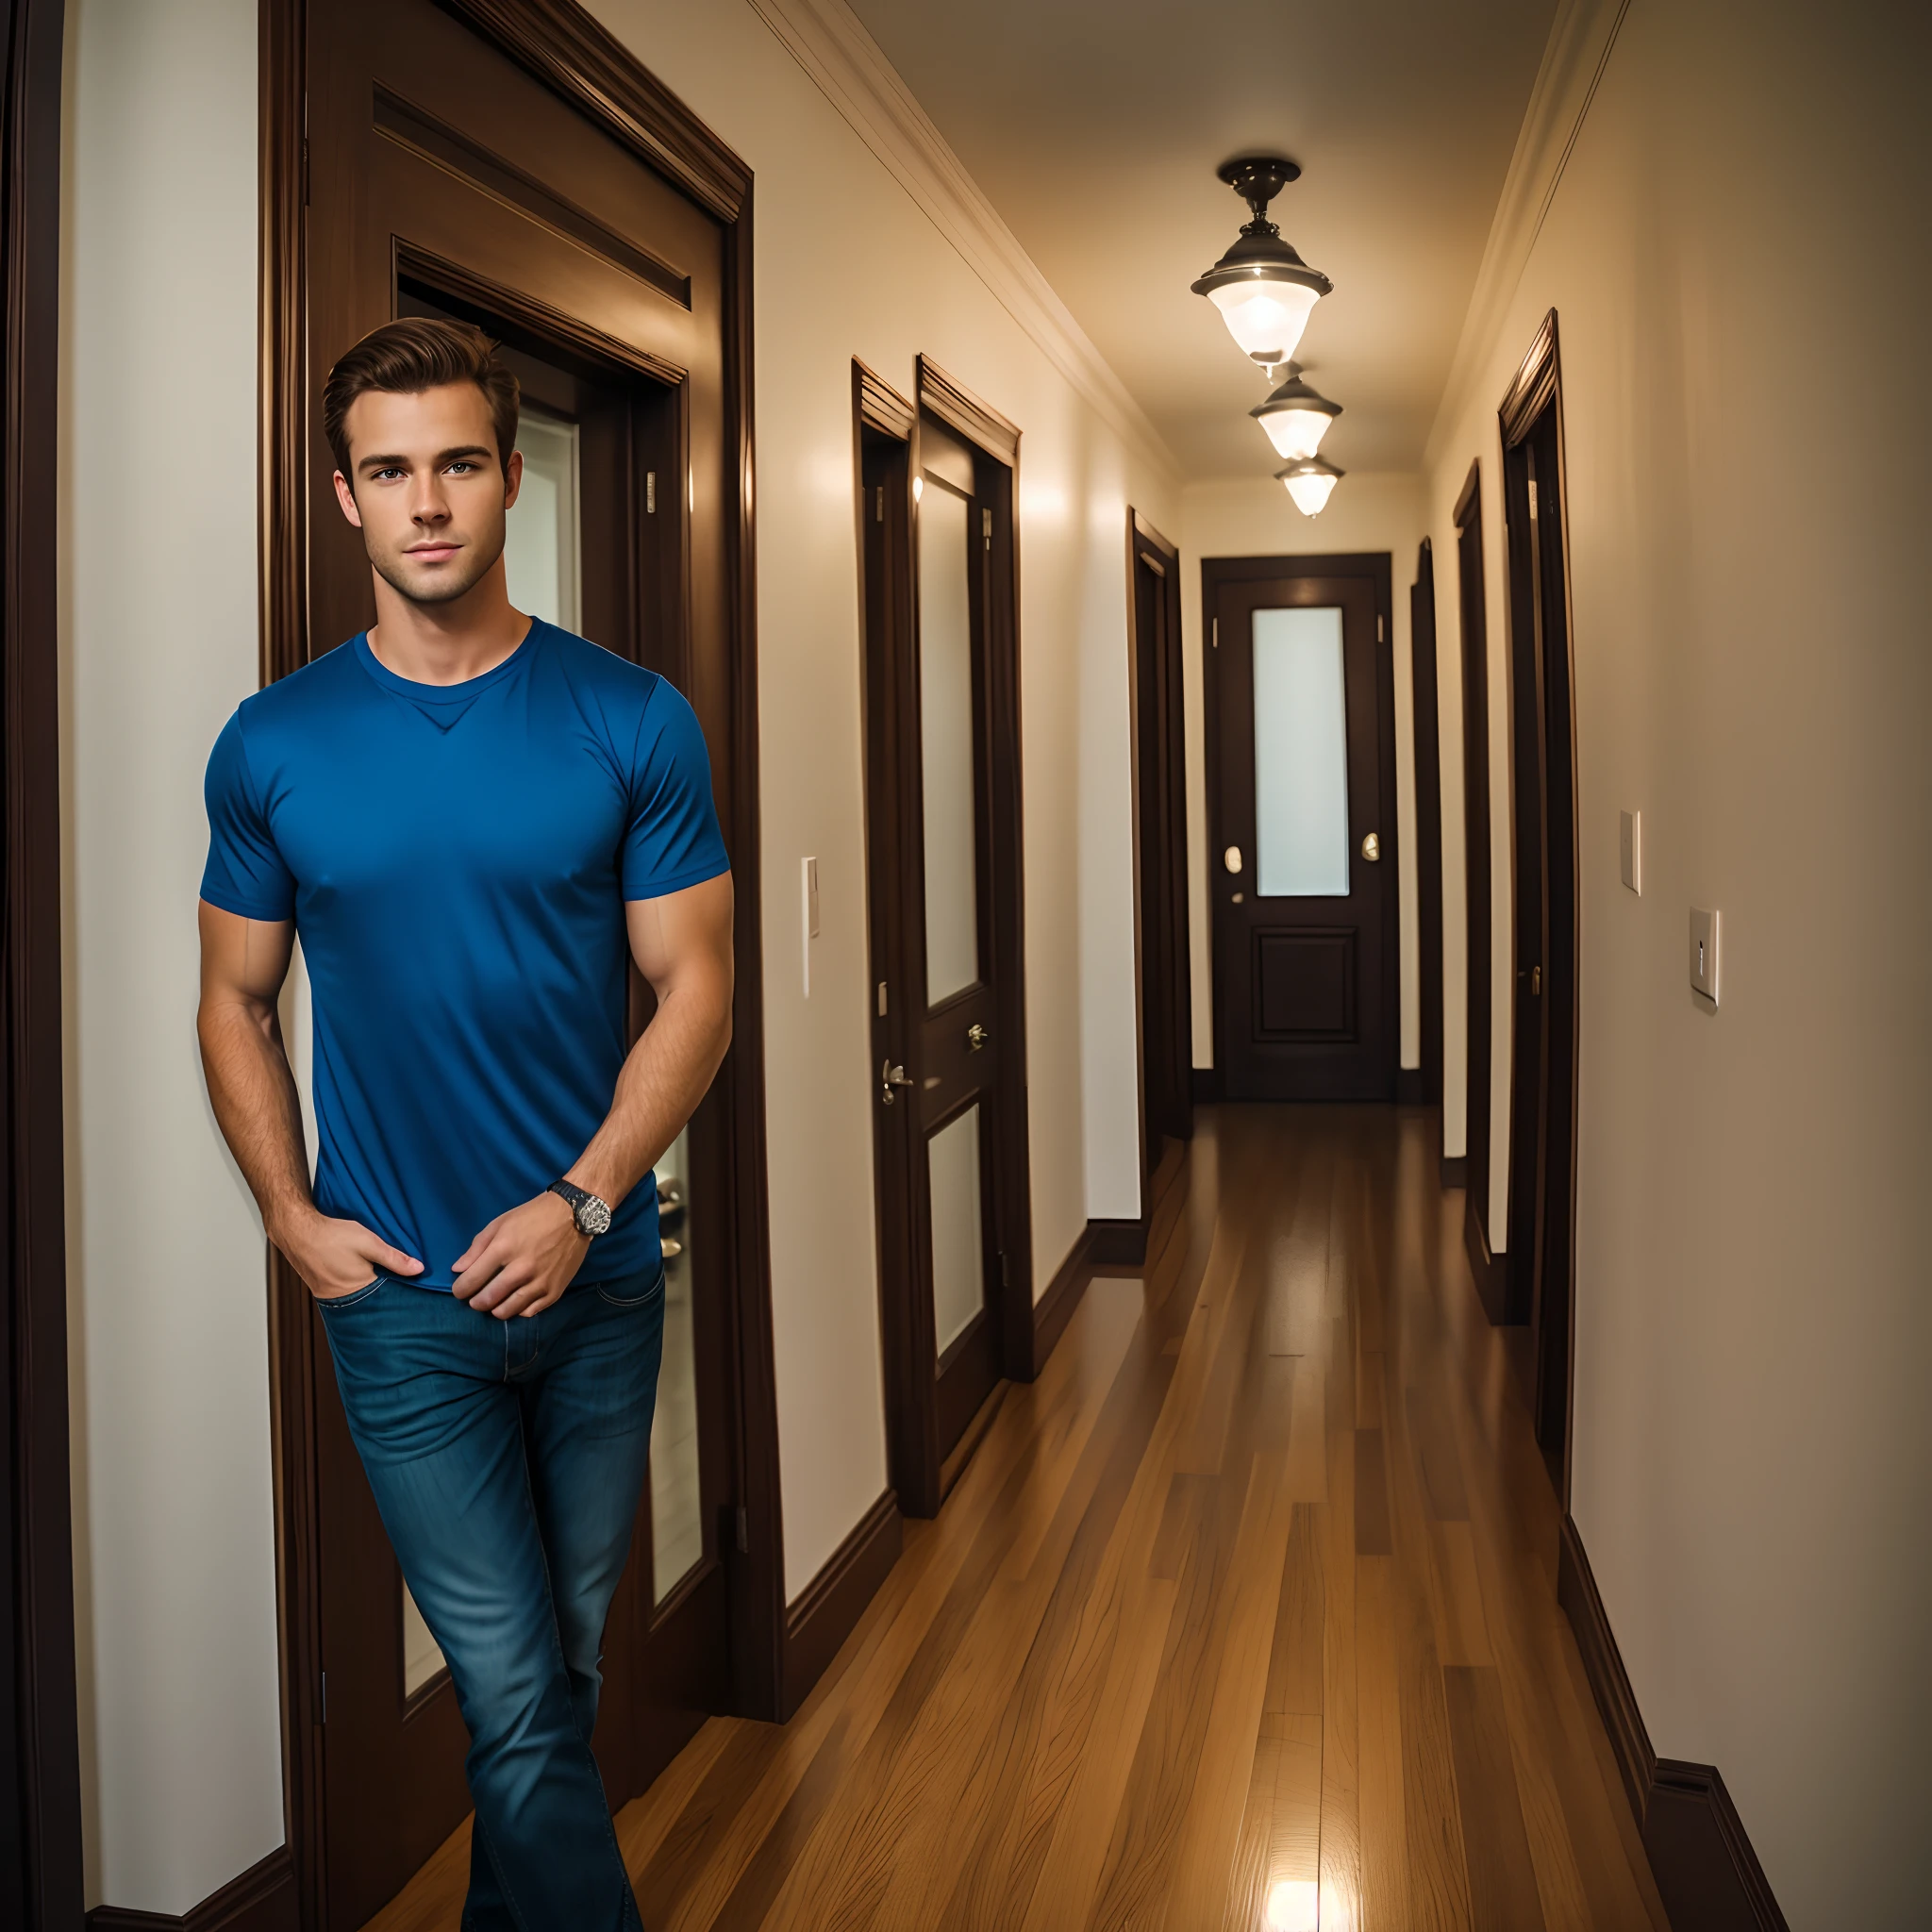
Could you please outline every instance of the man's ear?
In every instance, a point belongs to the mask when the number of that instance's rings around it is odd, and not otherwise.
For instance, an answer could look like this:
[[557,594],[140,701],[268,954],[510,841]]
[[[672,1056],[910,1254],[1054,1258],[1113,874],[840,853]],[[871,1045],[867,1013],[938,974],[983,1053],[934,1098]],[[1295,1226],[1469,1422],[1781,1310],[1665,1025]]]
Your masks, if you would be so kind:
[[506,482],[505,505],[506,510],[515,506],[520,491],[521,481],[524,471],[524,458],[521,450],[513,450],[505,467]]
[[340,506],[345,518],[352,526],[359,530],[362,526],[362,522],[349,483],[341,471],[333,472],[333,482]]

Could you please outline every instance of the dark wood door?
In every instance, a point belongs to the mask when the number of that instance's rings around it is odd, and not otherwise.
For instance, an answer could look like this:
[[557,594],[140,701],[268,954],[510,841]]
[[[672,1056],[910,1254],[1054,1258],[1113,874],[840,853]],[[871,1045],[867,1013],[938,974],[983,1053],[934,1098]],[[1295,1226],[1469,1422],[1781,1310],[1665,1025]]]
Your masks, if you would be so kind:
[[1426,537],[1419,547],[1416,579],[1410,589],[1410,626],[1417,842],[1416,858],[1420,1014],[1421,1101],[1437,1108],[1442,1100],[1443,1012],[1442,957],[1441,806],[1437,658],[1436,599],[1432,545]]
[[[450,313],[476,322],[502,341],[525,389],[525,493],[512,516],[509,564],[513,600],[664,673],[691,696],[716,751],[732,697],[724,672],[726,441],[721,229],[712,219],[431,0],[347,0],[309,12],[310,396],[337,353],[394,313]],[[639,1791],[732,1690],[724,1539],[736,1491],[740,1400],[724,1279],[732,1243],[725,1101],[716,1089],[658,1169],[668,1275],[665,1351],[650,1476],[606,1638],[606,1689],[594,1744],[613,1807]],[[315,1385],[320,1651],[326,1693],[322,1766],[325,1924],[335,1932],[358,1926],[399,1889],[468,1812],[464,1728],[434,1642],[408,1603],[325,1366]],[[309,453],[310,638],[324,650],[371,621],[368,565],[325,485],[332,465],[317,426]],[[645,1023],[650,995],[633,975],[633,1026]]]
[[1397,1047],[1392,677],[1388,643],[1389,559],[1379,558],[1275,558],[1204,564],[1208,641],[1208,748],[1217,1072],[1227,1099],[1393,1099]]
[[1003,693],[1010,690],[1011,469],[873,381],[860,397],[859,499],[866,620],[870,904],[874,987],[874,1066],[884,1337],[894,1487],[908,1514],[936,1513],[972,1424],[1005,1373],[1030,1373],[1030,1324],[1016,1339],[1013,1305],[1024,1287],[1024,1152],[1019,1085],[1018,879],[1003,832],[1002,796],[1017,779],[1018,759]]

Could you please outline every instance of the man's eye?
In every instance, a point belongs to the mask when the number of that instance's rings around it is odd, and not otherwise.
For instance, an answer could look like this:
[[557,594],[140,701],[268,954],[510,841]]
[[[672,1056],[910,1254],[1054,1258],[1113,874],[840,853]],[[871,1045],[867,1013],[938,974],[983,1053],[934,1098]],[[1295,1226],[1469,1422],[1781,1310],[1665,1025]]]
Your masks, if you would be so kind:
[[458,474],[466,475],[472,473],[476,467],[474,463],[467,461],[458,461],[449,465],[449,472],[454,475]]
[[386,467],[375,473],[375,480],[381,480],[393,479],[401,476],[403,473],[399,468],[391,467]]

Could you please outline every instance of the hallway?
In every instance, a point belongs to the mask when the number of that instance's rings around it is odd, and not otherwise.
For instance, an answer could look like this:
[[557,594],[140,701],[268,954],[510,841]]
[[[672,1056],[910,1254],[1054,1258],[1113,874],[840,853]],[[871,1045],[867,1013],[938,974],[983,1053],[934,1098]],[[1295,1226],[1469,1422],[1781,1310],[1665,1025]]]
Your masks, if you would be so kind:
[[[830,1671],[787,1727],[714,1719],[617,1827],[651,1932],[731,1928],[1315,1927],[1338,1930],[1666,1925],[1554,1585],[1558,1515],[1501,1332],[1484,1321],[1460,1248],[1461,1196],[1439,1191],[1427,1118],[1390,1109],[1229,1108],[1203,1112],[1192,1152],[1158,1212],[1145,1278],[1095,1278],[1038,1383],[1006,1388],[1002,1407],[938,1522],[908,1524],[906,1554]],[[465,1828],[372,1925],[372,1932],[455,1927],[468,1859]]]

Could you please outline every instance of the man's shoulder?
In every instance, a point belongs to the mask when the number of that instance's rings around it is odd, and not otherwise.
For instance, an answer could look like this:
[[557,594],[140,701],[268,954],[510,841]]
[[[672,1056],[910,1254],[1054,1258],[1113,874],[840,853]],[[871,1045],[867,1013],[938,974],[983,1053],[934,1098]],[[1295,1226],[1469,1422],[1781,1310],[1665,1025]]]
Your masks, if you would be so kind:
[[238,714],[251,736],[260,729],[284,728],[313,718],[319,708],[353,694],[359,684],[366,684],[355,660],[354,639],[334,647],[308,663],[248,695],[238,706]]
[[590,685],[611,698],[640,706],[646,704],[662,681],[658,674],[598,643],[556,625],[546,625],[547,641],[556,659],[573,682]]

